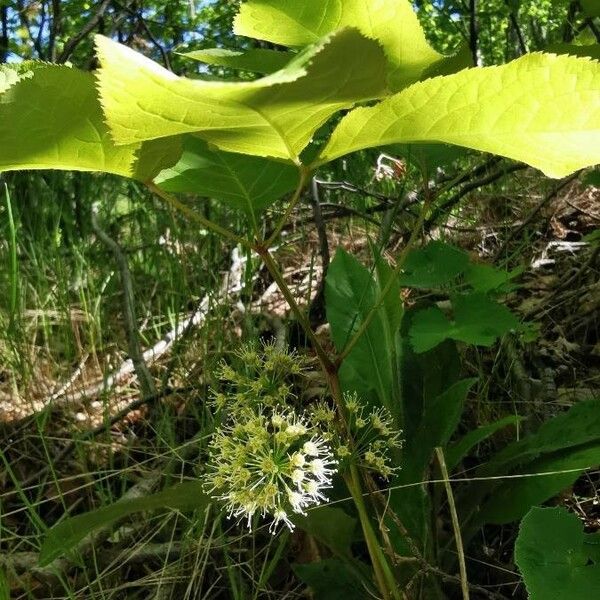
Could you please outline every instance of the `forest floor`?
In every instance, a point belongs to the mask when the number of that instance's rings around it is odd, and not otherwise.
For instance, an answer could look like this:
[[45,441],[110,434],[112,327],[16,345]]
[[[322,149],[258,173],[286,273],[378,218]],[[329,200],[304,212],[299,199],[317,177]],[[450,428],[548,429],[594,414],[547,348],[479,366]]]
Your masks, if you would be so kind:
[[[141,309],[140,343],[157,391],[153,397],[142,398],[134,366],[128,359],[119,317],[101,325],[103,333],[116,329],[119,335],[90,348],[90,315],[95,311],[86,303],[74,302],[68,306],[28,305],[22,313],[22,339],[14,348],[4,339],[3,355],[11,357],[0,366],[0,423],[3,447],[0,468],[1,546],[0,566],[6,570],[12,598],[169,598],[175,581],[188,580],[186,597],[219,598],[219,590],[232,585],[231,572],[213,560],[216,554],[225,565],[241,564],[250,579],[260,572],[260,550],[249,558],[246,544],[256,543],[229,531],[231,551],[222,549],[222,531],[203,531],[214,546],[198,549],[189,540],[202,533],[190,524],[185,538],[176,542],[168,538],[180,516],[130,522],[95,539],[95,546],[105,548],[101,554],[89,553],[85,565],[62,561],[57,572],[37,569],[37,551],[46,527],[66,511],[78,512],[118,499],[136,481],[154,482],[158,464],[167,465],[174,477],[183,472],[189,444],[203,427],[202,405],[212,380],[211,372],[226,349],[236,345],[249,324],[258,335],[289,338],[287,305],[265,272],[247,264],[247,257],[235,253],[220,263],[229,263],[200,294],[190,295],[186,310],[163,315]],[[470,350],[463,355],[466,375],[475,374],[488,382],[488,404],[469,407],[463,422],[477,425],[491,416],[514,412],[537,424],[579,401],[600,396],[600,235],[600,189],[572,183],[556,194],[532,194],[530,189],[507,203],[481,194],[474,205],[453,215],[444,227],[431,230],[431,236],[456,244],[478,260],[523,269],[507,302],[522,318],[534,324],[538,335],[527,344],[509,336],[491,350]],[[276,255],[300,305],[308,307],[316,294],[322,271],[321,250],[316,232],[291,228]],[[524,597],[511,555],[517,527],[491,527],[471,557],[478,581],[497,586],[507,597]],[[587,474],[555,501],[578,513],[588,532],[600,531],[600,476]],[[329,226],[329,250],[341,245],[359,254],[368,252],[370,226],[338,222]],[[304,597],[303,587],[279,566],[273,574],[270,591],[256,597],[289,598]],[[189,265],[199,249],[167,236],[161,239],[162,251]],[[318,550],[300,533],[291,545],[295,563],[310,560]],[[62,327],[76,348],[67,353],[56,347],[63,340]],[[30,272],[21,273],[21,287],[37,285]],[[325,388],[321,375],[313,373],[315,395]],[[120,296],[117,290],[108,302],[118,316]],[[194,595],[207,582],[218,582],[201,596]],[[161,294],[161,290],[142,288],[139,294]],[[319,336],[327,341],[327,325],[319,327]],[[28,366],[20,371],[15,366],[19,359]],[[105,302],[100,291],[92,302]],[[409,304],[418,299],[407,294],[404,299]],[[154,526],[162,532],[157,536],[150,531]],[[394,255],[393,237],[388,256]]]

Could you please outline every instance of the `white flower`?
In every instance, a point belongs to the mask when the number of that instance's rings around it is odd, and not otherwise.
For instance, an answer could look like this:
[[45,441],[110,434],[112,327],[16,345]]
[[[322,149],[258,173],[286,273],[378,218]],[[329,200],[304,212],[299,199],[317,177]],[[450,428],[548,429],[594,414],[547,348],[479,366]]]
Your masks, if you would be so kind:
[[288,527],[290,531],[293,531],[295,526],[290,520],[286,511],[281,509],[277,510],[273,513],[273,520],[269,528],[269,532],[274,535],[280,522],[285,523]]
[[304,466],[306,461],[304,454],[301,453],[301,452],[297,452],[292,455],[291,460],[292,464],[296,467],[300,468]]
[[303,446],[303,450],[306,455],[311,456],[318,456],[319,454],[319,450],[315,443],[312,441],[308,441],[310,442],[306,442]]
[[305,478],[305,474],[303,470],[301,469],[295,469],[292,474],[291,478],[293,483],[300,487],[302,482]]
[[225,503],[230,517],[245,520],[250,528],[255,514],[273,519],[269,529],[273,534],[281,522],[292,531],[293,525],[287,515],[293,512],[304,515],[307,507],[318,504],[326,498],[321,492],[330,486],[336,463],[329,447],[314,427],[307,426],[304,420],[292,411],[259,406],[255,413],[250,411],[240,412],[230,422],[217,430],[210,444],[210,457],[206,488]]
[[316,458],[309,463],[308,470],[316,477],[317,481],[324,483],[330,483],[331,481],[329,475],[333,474],[336,470],[328,468],[327,464],[334,464],[337,462],[332,460],[326,464],[322,459]]

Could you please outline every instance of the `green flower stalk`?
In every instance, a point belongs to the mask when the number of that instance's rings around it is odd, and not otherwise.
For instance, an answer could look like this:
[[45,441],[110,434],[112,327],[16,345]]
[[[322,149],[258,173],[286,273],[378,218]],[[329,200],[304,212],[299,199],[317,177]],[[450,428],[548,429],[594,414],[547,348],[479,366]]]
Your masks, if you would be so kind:
[[229,518],[245,519],[250,529],[254,514],[273,518],[269,530],[273,535],[282,523],[293,531],[294,525],[290,518],[293,513],[305,515],[305,509],[327,500],[323,492],[331,486],[331,478],[336,472],[337,463],[329,447],[316,427],[312,426],[290,409],[276,409],[260,406],[255,410],[240,411],[226,424],[218,429],[211,440],[209,468],[206,484],[207,490],[226,505]]

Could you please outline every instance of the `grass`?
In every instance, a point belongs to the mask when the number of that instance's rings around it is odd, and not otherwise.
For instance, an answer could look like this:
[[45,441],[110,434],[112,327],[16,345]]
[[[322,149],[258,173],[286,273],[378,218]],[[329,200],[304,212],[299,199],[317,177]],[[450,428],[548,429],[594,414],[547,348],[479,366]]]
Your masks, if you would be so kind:
[[[229,248],[174,213],[140,186],[109,177],[46,173],[7,175],[0,216],[0,283],[7,292],[0,296],[0,448],[0,599],[160,599],[231,598],[246,600],[305,597],[305,590],[292,573],[291,563],[312,562],[329,557],[308,534],[270,536],[264,527],[243,531],[212,507],[205,515],[174,512],[140,514],[102,533],[93,551],[72,558],[75,569],[41,573],[33,562],[49,526],[64,517],[111,504],[152,480],[156,489],[198,476],[207,438],[215,426],[208,402],[217,364],[240,342],[281,330],[281,316],[266,323],[248,309],[270,284],[256,260],[248,260],[238,307],[216,297],[230,263]],[[93,233],[90,221],[91,203],[99,201],[101,226],[126,254],[135,297],[141,348],[149,348],[190,315],[207,293],[216,295],[204,326],[190,329],[151,370],[160,395],[113,423],[115,415],[139,398],[140,390],[132,380],[79,402],[47,402],[61,387],[84,388],[112,372],[128,355],[128,343],[123,318],[123,286],[115,256]],[[465,370],[480,377],[478,391],[463,420],[462,433],[510,412],[526,414],[532,407],[516,396],[510,374],[510,355],[502,345],[494,352],[471,350],[463,356]],[[296,296],[307,301],[317,278],[316,235],[302,226],[289,232],[279,251]],[[414,218],[404,212],[380,231],[355,216],[331,227],[332,246],[340,242],[360,254],[383,235],[392,249],[402,246],[397,226]],[[537,181],[528,173],[495,184],[488,196],[478,195],[470,210],[456,209],[462,223],[472,228],[484,218],[494,226],[499,214],[484,209],[497,198],[531,194]],[[242,231],[244,224],[239,217],[211,205],[198,203],[195,208]],[[359,213],[370,206],[370,200],[336,190],[321,199],[326,202],[345,201]],[[506,264],[518,263],[535,237],[529,228],[509,249]],[[383,182],[379,188],[392,196],[406,183]],[[364,163],[354,165],[363,175],[363,188],[374,184]],[[492,454],[498,439],[481,446],[481,454]],[[358,179],[343,172],[332,174],[338,178]],[[7,565],[18,566],[17,574],[6,572]],[[317,377],[314,388],[323,388],[323,381]],[[343,493],[336,501],[346,507]]]

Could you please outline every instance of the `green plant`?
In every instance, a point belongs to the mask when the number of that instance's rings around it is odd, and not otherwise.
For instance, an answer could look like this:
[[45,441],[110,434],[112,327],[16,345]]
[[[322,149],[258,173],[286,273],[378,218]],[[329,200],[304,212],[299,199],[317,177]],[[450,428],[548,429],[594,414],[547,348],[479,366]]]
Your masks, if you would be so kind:
[[[332,263],[325,285],[326,308],[336,352],[333,356],[319,340],[284,279],[271,250],[314,174],[339,158],[361,150],[393,144],[449,143],[522,161],[555,178],[600,162],[600,64],[586,57],[535,53],[501,66],[469,69],[463,55],[444,57],[430,47],[408,0],[385,0],[380,3],[264,0],[251,0],[242,5],[235,24],[236,33],[288,47],[287,51],[244,54],[202,51],[187,58],[266,73],[266,77],[229,81],[180,78],[133,50],[100,35],[95,39],[101,67],[95,76],[71,67],[34,63],[0,66],[0,170],[43,169],[102,171],[141,181],[159,198],[197,224],[260,257],[292,309],[321,364],[342,441],[351,457],[361,435],[348,398],[360,397],[373,423],[375,415],[390,414],[406,440],[404,449],[392,448],[394,465],[403,467],[392,479],[388,502],[365,461],[349,460],[343,475],[370,559],[370,567],[329,535],[320,539],[337,557],[311,573],[309,566],[297,567],[298,575],[317,588],[319,573],[344,572],[359,563],[358,577],[348,579],[348,587],[375,586],[383,598],[404,598],[404,587],[416,576],[430,582],[437,566],[452,562],[432,523],[443,505],[439,495],[429,496],[423,484],[435,453],[443,480],[471,447],[511,421],[501,421],[450,447],[472,380],[460,380],[455,341],[488,346],[505,334],[523,330],[517,318],[496,299],[510,283],[511,275],[473,265],[463,253],[438,243],[417,249],[421,230],[433,206],[426,192],[409,239],[391,268],[374,248],[371,270],[341,249]],[[573,447],[585,453],[565,469],[578,474],[599,451],[598,436],[584,436],[577,425],[577,444],[548,447],[540,430],[527,451],[515,443],[504,452],[520,458],[493,461],[483,469],[489,478],[543,459],[572,459]],[[163,492],[146,503],[114,505],[120,510],[64,521],[53,529],[43,555],[47,561],[74,545],[74,523],[92,526],[134,510],[160,506],[190,508],[187,495],[182,505]],[[242,213],[248,228],[236,231],[199,213],[172,193],[203,193]],[[451,311],[432,305],[405,310],[400,300],[400,288],[441,288],[450,299]],[[247,495],[229,500],[231,513],[251,517],[259,509],[286,523],[288,503],[256,503]],[[285,457],[301,452],[292,444],[272,446],[287,477],[299,479]],[[272,231],[265,235],[262,220],[267,210],[290,193]],[[247,424],[274,437],[278,426],[254,414]],[[213,452],[221,451],[236,422],[218,432]],[[476,527],[494,518],[477,516],[478,506],[465,516]],[[556,492],[556,480],[535,498],[541,502]],[[476,495],[483,503],[494,491],[484,487]],[[351,527],[340,513],[330,513],[340,526]],[[329,122],[342,110],[351,111],[330,126]],[[207,497],[198,493],[197,508],[205,507]],[[524,504],[510,518],[519,518],[530,505]],[[311,531],[310,516],[297,524]],[[293,496],[292,509],[306,507]],[[334,474],[328,462],[326,480]]]

